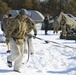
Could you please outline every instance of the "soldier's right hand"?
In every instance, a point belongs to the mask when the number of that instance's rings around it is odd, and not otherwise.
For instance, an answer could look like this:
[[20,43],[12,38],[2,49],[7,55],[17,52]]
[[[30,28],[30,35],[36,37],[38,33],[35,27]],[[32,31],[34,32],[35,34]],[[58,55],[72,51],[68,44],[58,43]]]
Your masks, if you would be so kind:
[[34,36],[38,35],[36,34],[35,32]]

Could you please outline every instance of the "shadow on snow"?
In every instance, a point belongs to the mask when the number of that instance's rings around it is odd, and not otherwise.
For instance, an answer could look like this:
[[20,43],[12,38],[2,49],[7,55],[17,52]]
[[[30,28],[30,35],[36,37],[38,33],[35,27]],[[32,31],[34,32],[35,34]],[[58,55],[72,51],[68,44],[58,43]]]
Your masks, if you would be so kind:
[[71,59],[76,60],[76,56],[68,58],[69,59]]
[[0,73],[6,73],[14,71],[13,70],[1,69],[0,68]]
[[66,70],[60,71],[47,71],[47,73],[51,73],[56,74],[56,73],[61,74],[66,74],[72,71],[76,71],[76,67],[72,67],[74,68],[70,68]]

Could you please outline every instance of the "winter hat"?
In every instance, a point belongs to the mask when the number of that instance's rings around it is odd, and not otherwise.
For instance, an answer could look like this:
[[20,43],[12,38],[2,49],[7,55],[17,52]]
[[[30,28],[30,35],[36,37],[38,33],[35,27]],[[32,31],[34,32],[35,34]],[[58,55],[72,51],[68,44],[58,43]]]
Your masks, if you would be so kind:
[[27,10],[25,9],[20,9],[19,14],[22,15],[27,15]]

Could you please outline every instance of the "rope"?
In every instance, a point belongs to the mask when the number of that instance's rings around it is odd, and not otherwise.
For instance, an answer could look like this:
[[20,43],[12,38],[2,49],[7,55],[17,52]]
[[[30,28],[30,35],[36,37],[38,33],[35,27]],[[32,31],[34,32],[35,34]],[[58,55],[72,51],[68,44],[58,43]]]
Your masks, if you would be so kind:
[[[47,43],[51,42],[56,44],[60,46],[61,46],[61,44],[57,42],[48,40],[43,39],[32,35],[32,37],[37,38],[37,39],[45,41]],[[71,48],[76,49],[75,47],[67,46],[68,45],[63,45],[63,46]]]
[[[61,47],[61,43],[60,45],[60,43],[53,41],[47,40],[34,36],[30,34],[31,35],[27,35],[29,36],[40,40],[46,41],[44,42],[49,43],[51,42],[57,44],[53,46]],[[64,45],[62,45],[63,46],[65,46],[61,48],[63,48],[66,47],[76,49],[76,48],[70,46]],[[29,60],[30,56],[29,53],[29,49],[28,51],[28,57],[26,63],[27,64]],[[29,48],[29,41],[27,39],[28,46]]]

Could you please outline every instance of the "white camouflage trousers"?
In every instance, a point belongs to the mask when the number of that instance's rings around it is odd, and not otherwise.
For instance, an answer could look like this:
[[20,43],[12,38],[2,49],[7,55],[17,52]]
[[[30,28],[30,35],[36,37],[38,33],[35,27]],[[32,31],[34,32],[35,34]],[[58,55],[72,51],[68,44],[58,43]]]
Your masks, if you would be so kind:
[[21,66],[24,53],[24,44],[19,44],[21,45],[17,44],[16,43],[13,38],[10,38],[10,43],[11,53],[8,57],[7,55],[7,60],[12,62],[13,60],[14,62],[14,70],[19,70]]

